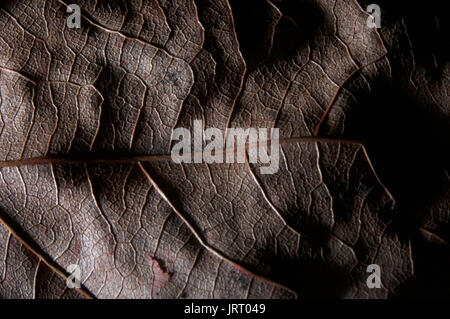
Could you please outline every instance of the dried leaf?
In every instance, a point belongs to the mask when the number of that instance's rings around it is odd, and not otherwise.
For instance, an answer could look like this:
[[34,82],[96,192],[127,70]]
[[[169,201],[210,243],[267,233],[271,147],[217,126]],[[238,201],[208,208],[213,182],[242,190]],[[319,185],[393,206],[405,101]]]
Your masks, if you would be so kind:
[[[0,12],[0,298],[380,298],[424,296],[434,284],[434,296],[443,296],[448,279],[444,266],[433,271],[431,259],[448,266],[449,185],[448,162],[448,55],[439,42],[445,43],[439,6],[430,5],[425,14],[430,40],[416,26],[422,1],[415,1],[403,20],[397,4],[379,0],[384,15],[381,30],[367,28],[366,1],[295,0],[262,1],[212,0],[73,1],[82,9],[81,28],[67,28],[67,2],[62,0],[22,0],[4,3]],[[174,129],[182,127],[193,130],[195,120],[202,120],[205,128],[280,128],[280,168],[275,174],[260,174],[261,163],[207,164],[176,164],[170,157]],[[382,271],[382,288],[372,289],[367,286],[367,265],[378,264]],[[81,269],[81,288],[69,289],[65,283],[72,278],[72,264]]]

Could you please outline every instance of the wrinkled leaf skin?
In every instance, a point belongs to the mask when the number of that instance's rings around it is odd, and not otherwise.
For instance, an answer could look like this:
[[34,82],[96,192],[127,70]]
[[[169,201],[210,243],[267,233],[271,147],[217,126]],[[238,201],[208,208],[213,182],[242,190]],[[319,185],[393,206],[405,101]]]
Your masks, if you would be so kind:
[[[377,1],[382,10],[381,29],[368,29],[366,8],[372,1],[338,0],[214,0],[70,1],[82,7],[81,28],[67,28],[66,0],[4,0],[0,6],[0,298],[43,299],[66,298],[228,298],[232,299],[403,298],[450,298],[449,202],[449,68],[444,1]],[[230,128],[280,128],[280,167],[274,174],[261,174],[262,163],[206,164],[175,164],[170,157],[174,129],[183,127],[193,131],[194,120],[202,120],[205,128],[216,127],[224,133]],[[368,264],[381,266],[381,288],[372,290],[366,284]],[[75,290],[67,287],[72,264],[81,270],[81,286]]]

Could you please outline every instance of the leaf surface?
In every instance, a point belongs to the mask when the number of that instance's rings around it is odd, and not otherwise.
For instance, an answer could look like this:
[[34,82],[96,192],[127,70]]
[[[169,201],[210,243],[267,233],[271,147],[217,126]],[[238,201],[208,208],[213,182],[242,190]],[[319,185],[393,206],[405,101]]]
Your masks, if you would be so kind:
[[[414,27],[417,19],[412,9],[402,20],[398,7],[379,0],[388,13],[379,32],[366,26],[365,1],[239,1],[235,0],[77,1],[82,11],[82,28],[67,28],[67,2],[60,0],[22,0],[4,4],[0,12],[0,298],[388,298],[422,294],[431,260],[436,257],[443,266],[448,262],[448,163],[444,154],[448,134],[448,58],[440,45],[426,51],[426,41]],[[175,164],[170,158],[174,129],[184,127],[193,132],[194,120],[202,120],[204,128],[215,127],[226,133],[229,128],[280,128],[280,169],[274,174],[260,174],[261,163],[209,164]],[[382,270],[382,288],[370,289],[366,284],[369,264],[379,264]],[[65,287],[72,265],[80,266],[82,283],[78,290]],[[441,20],[436,7],[425,13],[431,24]],[[444,267],[436,271],[432,282],[446,281]],[[440,29],[427,25],[436,42],[443,37]]]

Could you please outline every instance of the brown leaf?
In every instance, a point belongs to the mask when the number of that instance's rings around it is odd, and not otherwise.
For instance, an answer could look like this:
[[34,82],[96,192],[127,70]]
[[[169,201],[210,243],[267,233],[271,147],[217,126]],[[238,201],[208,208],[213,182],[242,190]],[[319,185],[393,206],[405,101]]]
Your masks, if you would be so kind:
[[[82,9],[82,28],[67,28],[67,2],[62,0],[22,0],[5,3],[0,10],[0,298],[384,298],[420,295],[429,260],[448,254],[448,168],[442,138],[448,131],[448,62],[441,46],[434,47],[417,31],[415,11],[409,11],[403,21],[396,5],[380,0],[384,27],[378,31],[366,27],[365,1],[299,0],[258,1],[212,0],[75,1]],[[194,120],[202,120],[205,128],[280,128],[280,168],[275,174],[260,174],[261,163],[209,164],[175,164],[170,157],[172,131],[180,126],[193,130]],[[382,288],[370,290],[366,283],[370,263],[382,268]],[[443,41],[437,6],[426,14],[430,34]],[[76,290],[66,287],[72,264],[80,268],[82,286]],[[439,268],[433,283],[445,277]],[[433,247],[431,258],[425,247]]]

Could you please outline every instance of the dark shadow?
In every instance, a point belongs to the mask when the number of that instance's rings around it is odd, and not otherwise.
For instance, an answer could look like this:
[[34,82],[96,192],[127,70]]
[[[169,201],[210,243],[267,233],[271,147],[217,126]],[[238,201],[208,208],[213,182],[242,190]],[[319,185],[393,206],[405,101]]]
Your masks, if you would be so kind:
[[0,9],[7,9],[11,7],[13,5],[14,1],[12,0],[2,0],[0,3]]
[[244,1],[240,0],[230,0],[236,30],[240,48],[248,67],[252,68],[259,63],[267,58],[270,44],[270,37],[269,30],[271,27],[271,15],[274,14],[266,0],[248,0]]
[[[240,48],[249,69],[253,68],[265,61],[291,57],[299,49],[305,46],[308,41],[314,37],[317,29],[323,22],[323,14],[319,7],[311,1],[305,0],[284,0],[274,1],[272,6],[267,0],[230,0],[231,4],[238,38],[240,44]],[[273,6],[277,7],[282,14],[281,18],[277,24],[275,19],[279,14]]]
[[396,295],[392,295],[393,298],[408,299],[446,299],[450,298],[450,248],[449,246],[428,240],[424,240],[424,237],[417,233],[412,236],[412,249],[414,264],[414,274],[416,275],[407,282],[399,287]]
[[274,37],[273,48],[271,54],[271,59],[286,59],[293,55],[298,49],[306,46],[308,42],[316,35],[318,29],[323,26],[324,20],[323,13],[317,5],[311,1],[287,0],[274,2],[283,14],[283,16],[278,25]]
[[435,105],[426,105],[420,102],[407,91],[388,79],[380,79],[371,84],[372,92],[365,91],[354,94],[357,102],[351,109],[347,116],[345,138],[361,140],[366,141],[367,149],[370,157],[380,178],[396,199],[397,205],[394,220],[396,231],[405,238],[420,225],[425,207],[435,201],[446,190],[443,181],[445,170],[449,170],[450,124],[450,119],[439,112]]
[[[347,270],[333,265],[320,259],[296,260],[295,258],[289,259],[283,259],[281,255],[271,260],[267,260],[271,268],[268,277],[292,289],[298,293],[299,299],[330,299],[343,298],[352,285],[351,275]],[[264,253],[263,256],[271,256]]]
[[[384,29],[393,27],[394,23],[400,23],[403,19],[403,28],[406,26],[414,55],[416,66],[424,68],[427,72],[427,77],[432,81],[441,78],[444,67],[448,60],[450,55],[450,48],[448,45],[448,3],[444,1],[414,0],[378,0],[376,3],[381,7],[381,27],[380,32],[383,36]],[[375,2],[373,0],[358,1],[365,11],[367,5]]]

